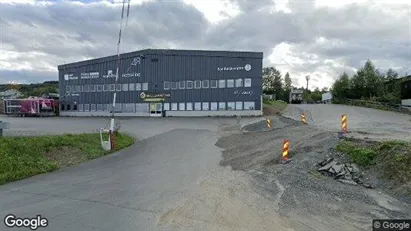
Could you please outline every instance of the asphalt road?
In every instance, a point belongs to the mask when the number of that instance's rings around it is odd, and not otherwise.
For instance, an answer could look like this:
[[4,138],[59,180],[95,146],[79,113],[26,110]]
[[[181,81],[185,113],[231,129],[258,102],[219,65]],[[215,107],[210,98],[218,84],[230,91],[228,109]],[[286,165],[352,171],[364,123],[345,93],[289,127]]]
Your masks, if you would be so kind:
[[335,132],[341,131],[341,115],[344,114],[347,116],[348,130],[351,136],[361,138],[365,138],[377,140],[395,139],[411,141],[411,117],[410,115],[393,112],[353,106],[325,104],[302,104],[300,105],[289,105],[283,114],[286,117],[301,121],[301,113],[304,112],[308,123],[324,130]]
[[[0,187],[0,217],[4,217],[8,214],[13,214],[20,218],[33,217],[39,214],[49,220],[49,226],[43,230],[70,230],[74,231],[105,230],[109,231],[116,230],[166,230],[157,226],[158,218],[163,212],[171,208],[186,195],[196,188],[198,179],[205,175],[212,169],[217,168],[221,155],[220,149],[215,146],[218,137],[226,132],[237,128],[237,118],[220,119],[210,118],[131,118],[121,120],[122,130],[137,137],[142,140],[134,146],[111,155],[63,170],[34,177],[5,185]],[[16,118],[6,117],[2,120],[8,122],[12,125],[5,135],[21,135],[52,134],[80,132],[89,132],[105,126],[108,120],[103,118]],[[259,120],[258,118],[246,118],[241,120],[241,124]],[[0,230],[10,230],[1,222]]]
[[[276,210],[279,199],[273,201],[255,193],[251,188],[247,174],[220,167],[221,149],[214,145],[221,136],[237,132],[238,126],[236,118],[122,118],[120,129],[142,140],[134,146],[114,154],[67,169],[0,186],[0,217],[4,217],[8,214],[14,214],[19,217],[32,217],[40,214],[49,220],[48,228],[37,230],[66,230],[70,231],[109,230],[171,230],[170,227],[180,231],[182,227],[191,230],[267,230],[275,226],[279,230],[287,230],[290,226],[288,219],[278,215]],[[340,131],[340,114],[347,114],[349,131],[354,135],[368,136],[374,138],[396,138],[409,139],[411,128],[411,116],[364,108],[335,105],[290,105],[284,115],[299,120],[301,112],[305,112],[309,123],[324,130],[335,132]],[[10,123],[10,129],[4,133],[8,136],[91,132],[107,125],[108,119],[100,118],[21,118],[3,117],[2,120]],[[241,126],[260,120],[256,118],[241,118]],[[292,187],[286,182],[279,183],[280,192]],[[310,134],[300,130],[301,141]],[[0,231],[16,230],[20,229],[8,229],[0,223]],[[306,226],[294,230],[316,230]],[[280,143],[278,147],[270,148],[270,152],[282,148]],[[241,138],[228,145],[237,146]],[[294,220],[301,223],[304,219],[296,216]],[[333,224],[345,224],[344,221],[333,221]],[[258,139],[252,133],[247,139]],[[258,151],[262,147],[247,147]],[[272,140],[262,141],[263,143],[272,144]],[[320,216],[316,222],[323,222]],[[291,194],[283,199],[292,198]],[[277,197],[283,198],[281,193]]]

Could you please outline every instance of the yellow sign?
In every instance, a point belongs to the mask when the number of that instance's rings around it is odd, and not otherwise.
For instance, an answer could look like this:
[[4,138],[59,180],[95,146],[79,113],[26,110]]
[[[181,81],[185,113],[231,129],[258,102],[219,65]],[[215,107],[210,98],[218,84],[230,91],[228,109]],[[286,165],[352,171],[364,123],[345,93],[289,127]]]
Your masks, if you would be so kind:
[[166,99],[162,98],[144,98],[143,101],[148,102],[162,102]]

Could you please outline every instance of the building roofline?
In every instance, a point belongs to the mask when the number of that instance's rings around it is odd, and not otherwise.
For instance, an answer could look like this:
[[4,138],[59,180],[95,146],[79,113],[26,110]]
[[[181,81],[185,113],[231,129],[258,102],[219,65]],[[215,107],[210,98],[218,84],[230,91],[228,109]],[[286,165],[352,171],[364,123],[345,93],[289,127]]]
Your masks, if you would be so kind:
[[[139,55],[138,54],[142,56],[147,55],[168,55],[173,56],[182,55],[203,56],[207,54],[211,56],[218,57],[223,57],[256,58],[263,58],[263,52],[248,51],[220,50],[200,50],[178,49],[143,49],[135,51],[123,53],[119,54],[124,58],[127,58],[132,56]],[[90,61],[98,62],[98,63],[116,60],[117,55],[112,55],[91,59],[70,63],[58,65],[58,70],[69,68],[73,68],[88,65]]]

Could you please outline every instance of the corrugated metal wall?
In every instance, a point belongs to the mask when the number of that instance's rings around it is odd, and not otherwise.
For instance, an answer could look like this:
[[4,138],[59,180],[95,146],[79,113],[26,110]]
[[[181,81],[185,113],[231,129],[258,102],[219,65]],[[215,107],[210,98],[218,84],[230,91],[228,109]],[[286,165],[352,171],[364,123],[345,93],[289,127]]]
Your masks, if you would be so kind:
[[[143,103],[139,96],[141,92],[158,93],[170,93],[171,97],[166,102],[178,103],[183,102],[233,102],[240,101],[255,102],[255,110],[260,110],[262,75],[262,53],[252,52],[243,52],[164,50],[144,50],[121,55],[121,62],[118,85],[117,102],[122,103]],[[102,104],[106,105],[112,103],[113,91],[112,87],[115,81],[116,63],[116,55],[103,58],[59,66],[59,89],[62,95],[66,95],[61,100],[61,104]],[[184,81],[209,80],[209,86],[211,80],[238,79],[243,79],[251,77],[251,87],[216,88],[196,89],[188,89],[164,90],[164,81],[173,82]],[[252,70],[246,70],[246,64]],[[126,90],[125,86],[133,88]],[[142,88],[148,85],[148,89]],[[90,73],[96,74],[91,77]],[[95,86],[90,89],[91,85]],[[141,84],[141,88],[137,87]]]

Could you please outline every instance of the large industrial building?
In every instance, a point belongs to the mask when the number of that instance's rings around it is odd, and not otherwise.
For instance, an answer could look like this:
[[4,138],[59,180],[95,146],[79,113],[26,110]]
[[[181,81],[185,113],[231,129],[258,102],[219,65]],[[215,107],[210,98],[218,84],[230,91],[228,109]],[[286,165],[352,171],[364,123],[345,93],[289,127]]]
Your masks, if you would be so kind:
[[115,81],[117,62],[117,55],[57,66],[59,67],[60,116],[108,116],[112,110],[113,93],[117,91],[116,104],[114,111],[116,116],[232,116],[236,115],[249,116],[255,116],[262,115],[262,70],[263,52],[202,51],[192,50],[170,50],[148,49],[120,55],[119,77],[116,86]]

